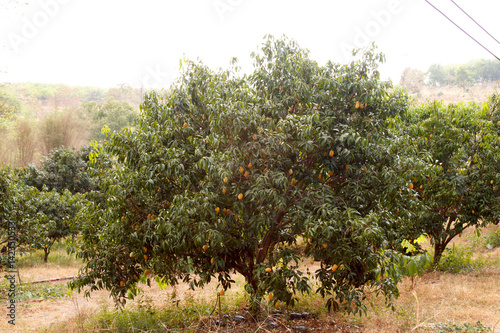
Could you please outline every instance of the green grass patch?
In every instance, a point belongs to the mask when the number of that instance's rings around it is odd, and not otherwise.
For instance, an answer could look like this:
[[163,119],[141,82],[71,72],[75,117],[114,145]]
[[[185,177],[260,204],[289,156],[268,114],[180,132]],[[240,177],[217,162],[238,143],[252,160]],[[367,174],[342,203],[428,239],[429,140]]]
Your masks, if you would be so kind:
[[[16,302],[20,302],[30,300],[40,300],[55,299],[68,296],[66,285],[67,284],[60,283],[56,284],[16,284],[15,294],[14,298]],[[0,286],[0,300],[5,303],[9,301],[9,285],[7,279],[2,279]]]

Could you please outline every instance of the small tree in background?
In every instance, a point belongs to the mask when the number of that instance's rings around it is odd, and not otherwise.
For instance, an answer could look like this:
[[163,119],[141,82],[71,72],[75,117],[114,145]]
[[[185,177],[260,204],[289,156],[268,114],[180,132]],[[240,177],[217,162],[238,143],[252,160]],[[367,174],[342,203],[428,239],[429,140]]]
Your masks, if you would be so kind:
[[500,147],[498,113],[498,101],[493,98],[489,105],[463,104],[446,106],[436,102],[412,108],[406,120],[401,123],[402,131],[409,134],[420,156],[428,155],[435,170],[434,174],[413,174],[411,182],[413,196],[421,205],[414,225],[429,235],[434,248],[434,265],[438,264],[443,252],[452,239],[469,227],[483,227],[491,223],[498,223],[500,216],[499,210],[500,200],[499,182],[500,166]]
[[40,169],[31,163],[28,167],[24,177],[25,184],[36,187],[40,191],[45,190],[49,191],[54,190],[62,194],[65,189],[69,190],[72,194],[77,193],[84,193],[96,189],[97,187],[92,178],[87,172],[88,166],[88,157],[91,147],[84,147],[79,150],[72,148],[62,148],[54,149],[50,154],[42,159]]

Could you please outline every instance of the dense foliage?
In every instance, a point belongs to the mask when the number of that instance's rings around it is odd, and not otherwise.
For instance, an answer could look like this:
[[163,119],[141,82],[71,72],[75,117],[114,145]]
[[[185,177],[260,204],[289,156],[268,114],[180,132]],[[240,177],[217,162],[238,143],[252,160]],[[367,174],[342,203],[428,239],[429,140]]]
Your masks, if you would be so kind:
[[[103,202],[88,207],[82,215],[82,243],[78,255],[87,262],[78,279],[71,284],[74,288],[109,289],[119,302],[135,294],[138,281],[149,281],[152,273],[159,282],[173,284],[182,280],[199,287],[216,277],[224,290],[231,287],[233,273],[238,272],[245,277],[253,311],[257,313],[261,298],[270,293],[274,301],[293,303],[297,292],[311,292],[313,283],[299,265],[304,254],[322,263],[314,275],[321,282],[317,291],[325,297],[329,308],[343,308],[356,313],[364,311],[363,290],[369,288],[386,295],[388,299],[397,294],[398,274],[393,274],[392,253],[405,237],[418,237],[409,226],[410,215],[403,212],[413,204],[409,198],[404,176],[409,165],[415,165],[411,158],[396,158],[392,151],[399,148],[385,120],[406,111],[408,99],[398,91],[389,92],[390,85],[380,82],[377,65],[384,57],[367,51],[359,61],[346,65],[330,63],[322,67],[308,58],[308,53],[291,41],[269,37],[258,54],[253,54],[255,69],[251,75],[240,75],[236,66],[227,70],[213,71],[201,64],[186,62],[181,82],[164,95],[152,93],[146,97],[135,130],[127,129],[111,136],[100,152],[93,154],[103,190]],[[100,158],[108,154],[116,158],[117,163],[112,169],[99,167]]]

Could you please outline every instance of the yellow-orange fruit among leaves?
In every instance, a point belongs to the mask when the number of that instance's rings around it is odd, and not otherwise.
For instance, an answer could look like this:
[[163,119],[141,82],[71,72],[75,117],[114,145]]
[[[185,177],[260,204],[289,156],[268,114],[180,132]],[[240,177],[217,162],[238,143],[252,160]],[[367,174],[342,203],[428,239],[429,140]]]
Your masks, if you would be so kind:
[[248,166],[249,169],[252,169],[253,166],[252,163],[249,163]]
[[247,178],[249,175],[248,171],[247,170],[244,174],[244,178],[245,176]]
[[226,183],[228,182],[228,178],[226,177],[225,176],[223,180],[225,184]]
[[253,140],[257,140],[257,136],[255,133],[253,136]]
[[225,195],[226,192],[226,188],[224,187],[222,191]]
[[331,158],[334,154],[334,152],[332,149],[329,153],[329,155]]
[[332,270],[333,272],[336,271],[336,270],[339,266],[336,264],[335,263],[332,267]]
[[224,290],[222,290],[219,292],[220,296],[223,296],[224,294]]
[[409,185],[410,190],[411,189],[413,189],[413,185],[411,182]]
[[206,243],[203,247],[203,251],[206,251],[209,247]]
[[149,275],[150,273],[149,269],[148,271],[147,269],[145,272],[145,275]]
[[360,102],[358,101],[357,101],[355,107],[357,110],[360,106]]
[[326,249],[328,245],[325,243],[324,242],[323,247]]
[[242,167],[240,167],[239,170],[240,173],[243,173],[244,172],[244,168]]
[[215,212],[218,214],[220,210],[220,209],[218,206],[216,209],[215,207]]
[[241,192],[238,196],[238,199],[241,200],[242,200],[243,196],[243,195]]
[[273,297],[273,294],[269,294],[268,297],[269,301],[272,301]]
[[214,258],[211,258],[211,262],[213,265],[214,262]]
[[120,286],[123,287],[124,285],[124,281],[120,281]]
[[148,257],[145,253],[144,258],[146,261],[148,258]]
[[273,270],[272,269],[268,267],[268,268],[265,269],[265,272],[269,273]]
[[185,123],[183,124],[183,128],[185,128],[189,126],[187,125],[189,124]]
[[314,263],[314,259],[310,259],[312,260],[310,262],[312,266]]

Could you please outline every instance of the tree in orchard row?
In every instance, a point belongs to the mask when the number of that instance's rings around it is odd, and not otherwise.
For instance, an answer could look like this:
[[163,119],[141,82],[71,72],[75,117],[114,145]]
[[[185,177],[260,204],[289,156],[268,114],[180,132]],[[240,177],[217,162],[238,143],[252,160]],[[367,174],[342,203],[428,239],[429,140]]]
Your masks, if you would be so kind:
[[500,193],[499,189],[500,177],[500,105],[496,96],[492,96],[489,102],[483,105],[471,104],[461,104],[448,106],[435,102],[412,108],[399,125],[409,137],[420,156],[429,156],[429,162],[434,165],[435,172],[427,175],[416,172],[411,176],[413,196],[421,208],[415,221],[415,227],[428,234],[434,249],[434,266],[438,264],[443,253],[450,241],[469,227],[483,227],[490,223],[497,223],[500,219]]
[[85,202],[82,194],[72,194],[66,189],[62,194],[55,191],[40,191],[34,187],[25,185],[22,180],[25,170],[2,167],[0,171],[0,246],[14,247],[18,253],[25,253],[37,249],[44,249],[44,262],[47,262],[53,243],[65,237],[74,235],[78,233],[72,221],[80,208]]
[[[185,62],[183,77],[163,96],[154,92],[146,96],[135,130],[126,129],[114,135],[91,155],[104,192],[81,213],[82,233],[78,256],[87,263],[71,287],[86,290],[109,289],[117,301],[122,302],[136,294],[138,281],[149,282],[152,274],[159,283],[175,284],[182,280],[198,288],[216,278],[224,290],[232,286],[234,272],[244,276],[253,314],[258,315],[262,298],[268,295],[272,302],[293,303],[297,292],[310,292],[315,281],[300,266],[305,253],[321,264],[314,276],[320,284],[317,291],[327,299],[327,307],[362,313],[366,307],[362,302],[365,288],[383,293],[388,300],[397,293],[397,275],[388,274],[393,266],[386,249],[395,249],[404,237],[416,237],[409,225],[410,214],[397,213],[412,205],[405,175],[409,168],[426,167],[410,158],[398,158],[392,153],[398,143],[385,123],[388,118],[406,111],[407,97],[398,91],[389,92],[389,84],[380,82],[377,66],[384,57],[367,50],[359,60],[347,65],[328,63],[322,67],[308,57],[308,52],[289,40],[268,37],[257,54],[253,54],[255,70],[251,75],[241,75],[235,65],[227,70],[212,71],[200,63]],[[100,165],[101,157],[116,157],[116,164],[111,168]]]

